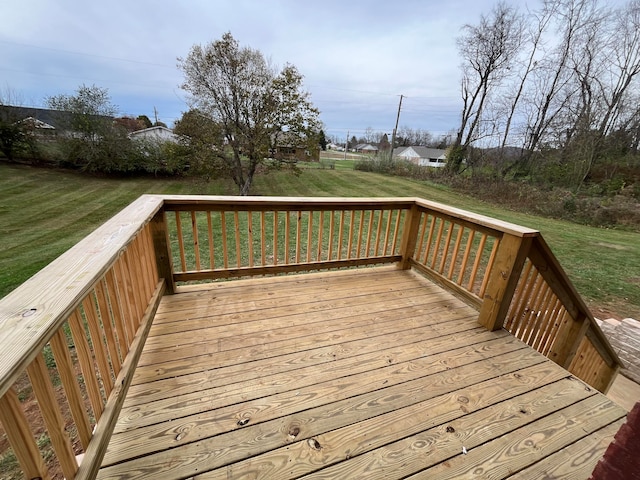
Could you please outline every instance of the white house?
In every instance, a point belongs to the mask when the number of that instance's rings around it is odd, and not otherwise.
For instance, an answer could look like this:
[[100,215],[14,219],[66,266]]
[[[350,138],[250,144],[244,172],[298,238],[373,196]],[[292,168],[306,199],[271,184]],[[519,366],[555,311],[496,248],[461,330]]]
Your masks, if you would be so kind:
[[155,126],[140,130],[130,133],[129,136],[132,140],[141,140],[157,142],[159,143],[164,142],[169,142],[178,143],[179,137],[166,127],[162,126]]
[[405,160],[420,166],[427,166],[439,168],[446,166],[446,154],[445,150],[418,146],[411,146],[409,147],[400,147],[395,149],[393,155],[394,157]]

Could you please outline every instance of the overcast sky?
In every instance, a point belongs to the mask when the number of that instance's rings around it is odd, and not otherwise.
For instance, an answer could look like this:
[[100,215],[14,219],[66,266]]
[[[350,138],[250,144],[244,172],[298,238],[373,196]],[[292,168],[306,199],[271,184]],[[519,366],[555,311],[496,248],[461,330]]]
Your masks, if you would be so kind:
[[188,108],[185,93],[179,88],[183,75],[177,67],[177,57],[186,57],[192,45],[218,40],[228,30],[243,45],[258,49],[276,65],[294,64],[305,77],[304,85],[320,112],[328,133],[342,137],[362,134],[366,128],[390,133],[394,127],[400,94],[405,95],[399,125],[443,135],[455,128],[460,110],[459,73],[455,41],[464,23],[476,23],[481,13],[490,11],[496,0],[420,0],[372,1],[238,0],[219,1],[112,0],[97,2],[82,0],[0,0],[0,90],[6,99],[8,91],[23,106],[46,106],[46,97],[58,94],[72,94],[81,84],[105,87],[122,115],[147,115],[154,121],[154,106],[159,119],[170,125]]

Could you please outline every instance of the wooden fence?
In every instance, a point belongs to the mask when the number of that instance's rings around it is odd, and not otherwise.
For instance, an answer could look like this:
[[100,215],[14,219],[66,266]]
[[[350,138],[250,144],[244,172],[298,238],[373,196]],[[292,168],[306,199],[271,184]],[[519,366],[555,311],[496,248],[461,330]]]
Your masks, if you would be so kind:
[[[419,199],[408,198],[366,199],[162,196],[143,196],[0,302],[0,420],[26,478],[48,478],[37,436],[24,412],[17,387],[26,385],[33,390],[56,458],[66,478],[92,478],[100,464],[161,295],[179,292],[181,284],[253,275],[268,275],[393,263],[404,269],[414,268],[479,310],[479,322],[489,329],[504,328],[597,389],[606,391],[621,364],[546,243],[537,231]],[[59,381],[67,400],[54,394]],[[83,451],[85,459],[78,465],[76,454]]]

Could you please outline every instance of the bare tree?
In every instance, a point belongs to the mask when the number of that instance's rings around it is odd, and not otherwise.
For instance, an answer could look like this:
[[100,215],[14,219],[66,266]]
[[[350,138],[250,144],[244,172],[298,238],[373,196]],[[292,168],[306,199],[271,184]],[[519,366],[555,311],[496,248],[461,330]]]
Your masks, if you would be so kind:
[[482,15],[478,25],[465,25],[463,35],[458,38],[458,49],[462,58],[462,75],[461,90],[463,105],[460,124],[453,147],[450,151],[448,162],[448,169],[457,174],[468,147],[477,139],[485,107],[490,95],[508,73],[520,48],[522,36],[519,26],[519,15],[515,9],[503,2],[499,2],[488,16]]

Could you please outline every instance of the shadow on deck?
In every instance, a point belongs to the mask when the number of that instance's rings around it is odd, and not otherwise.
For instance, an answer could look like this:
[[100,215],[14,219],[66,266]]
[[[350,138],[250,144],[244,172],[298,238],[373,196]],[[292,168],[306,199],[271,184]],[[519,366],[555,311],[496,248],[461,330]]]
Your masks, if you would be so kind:
[[364,269],[234,281],[181,289],[177,295],[164,296],[156,314],[97,478],[365,478],[587,478],[624,420],[626,412],[580,380],[504,330],[489,331],[478,324],[478,312],[414,271],[380,267]]

